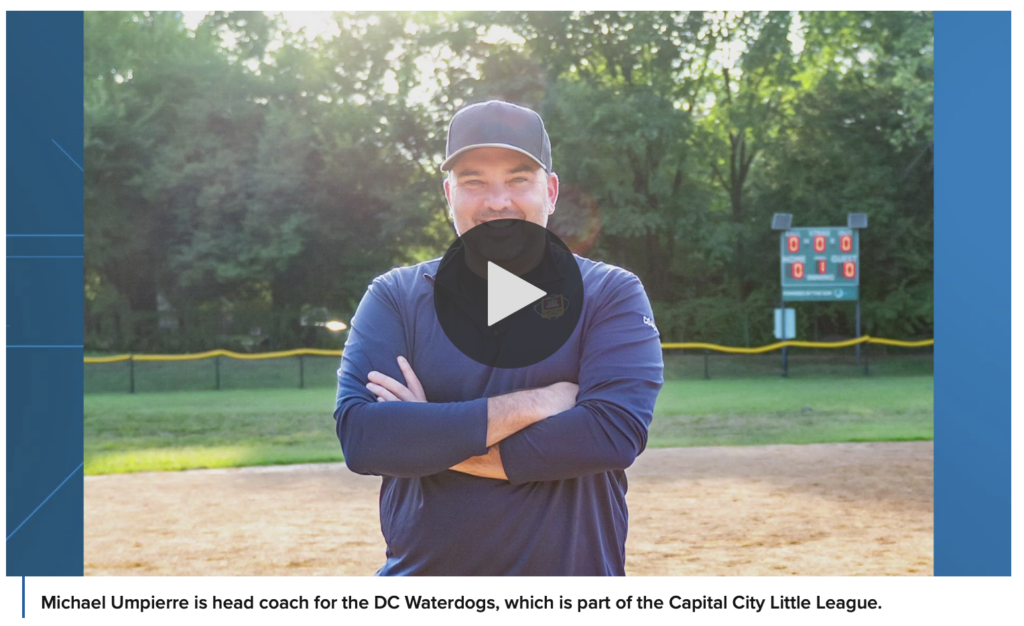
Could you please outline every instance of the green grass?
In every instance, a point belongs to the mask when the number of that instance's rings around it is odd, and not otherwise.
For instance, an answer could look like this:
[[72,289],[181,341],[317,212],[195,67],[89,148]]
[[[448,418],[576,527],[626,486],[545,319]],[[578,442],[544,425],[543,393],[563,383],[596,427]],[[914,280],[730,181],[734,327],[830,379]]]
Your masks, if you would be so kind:
[[668,381],[660,395],[649,437],[649,446],[664,447],[872,441],[927,440],[933,439],[933,378],[928,375],[889,378],[735,379]]
[[87,474],[116,473],[328,461],[341,461],[342,456],[333,428],[334,392],[327,389],[296,390],[249,390],[95,395],[85,395],[85,469]]
[[[97,474],[332,461],[342,461],[333,423],[334,390],[324,387],[312,389],[268,389],[125,394],[88,394],[85,398],[85,473]],[[730,378],[667,381],[659,400],[649,442],[650,447],[932,439],[933,379],[929,376],[867,377],[848,376],[816,378]]]

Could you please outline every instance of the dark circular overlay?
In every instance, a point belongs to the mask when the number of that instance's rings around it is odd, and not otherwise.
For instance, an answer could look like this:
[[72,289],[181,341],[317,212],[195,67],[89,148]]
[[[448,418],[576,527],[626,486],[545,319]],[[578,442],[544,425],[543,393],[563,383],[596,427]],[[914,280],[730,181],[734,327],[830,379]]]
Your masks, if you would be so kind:
[[[501,219],[481,224],[462,234],[448,249],[441,261],[434,282],[434,304],[438,321],[449,340],[466,356],[486,366],[509,369],[533,366],[548,358],[561,348],[573,333],[580,318],[584,295],[582,278],[577,261],[564,242],[544,227],[521,219]],[[488,261],[546,294],[493,324],[488,326],[488,288],[495,289],[508,284],[509,278],[495,275],[493,284],[488,284]],[[502,297],[500,291],[491,296]]]

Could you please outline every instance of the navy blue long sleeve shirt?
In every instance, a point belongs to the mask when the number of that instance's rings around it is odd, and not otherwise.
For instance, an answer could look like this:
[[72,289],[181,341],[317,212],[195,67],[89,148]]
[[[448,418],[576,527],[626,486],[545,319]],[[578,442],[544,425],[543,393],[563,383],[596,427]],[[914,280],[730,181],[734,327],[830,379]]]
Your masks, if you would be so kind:
[[[387,544],[386,561],[378,575],[623,575],[628,518],[625,470],[644,449],[655,402],[663,382],[662,352],[649,301],[638,278],[623,269],[577,256],[586,295],[580,320],[570,339],[552,356],[536,365],[515,369],[490,368],[465,356],[451,343],[437,321],[433,301],[433,280],[439,260],[393,270],[373,280],[355,314],[338,373],[336,428],[348,467],[356,473],[383,476],[380,498],[381,529]],[[501,441],[498,447],[508,481],[477,477],[447,469],[467,459],[486,453],[487,397],[571,381],[580,385],[576,406],[524,429]],[[369,371],[378,371],[404,382],[395,358],[405,356],[423,385],[428,403],[378,402],[366,386]]]

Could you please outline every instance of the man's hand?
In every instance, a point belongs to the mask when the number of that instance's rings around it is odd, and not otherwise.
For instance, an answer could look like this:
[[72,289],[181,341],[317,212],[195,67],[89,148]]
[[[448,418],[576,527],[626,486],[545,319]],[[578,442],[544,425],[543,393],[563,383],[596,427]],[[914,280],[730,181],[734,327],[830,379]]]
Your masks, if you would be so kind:
[[[579,387],[576,383],[560,382],[542,388],[519,391],[489,399],[489,412],[497,414],[512,413],[528,414],[532,423],[544,419],[575,407]],[[427,402],[423,387],[405,357],[399,356],[396,361],[406,380],[405,385],[390,377],[379,372],[371,371],[368,375],[369,383],[365,386],[377,396],[379,402],[392,401]],[[489,441],[487,445],[493,445],[504,436],[494,441]]]
[[451,470],[480,477],[501,480],[508,480],[502,464],[498,445],[493,445],[488,450],[488,454],[480,456],[472,457],[450,468]]
[[396,380],[379,372],[371,371],[368,375],[369,383],[365,386],[376,395],[379,402],[391,401],[426,402],[425,394],[421,384],[405,357],[399,355],[397,362],[406,380],[406,386]]

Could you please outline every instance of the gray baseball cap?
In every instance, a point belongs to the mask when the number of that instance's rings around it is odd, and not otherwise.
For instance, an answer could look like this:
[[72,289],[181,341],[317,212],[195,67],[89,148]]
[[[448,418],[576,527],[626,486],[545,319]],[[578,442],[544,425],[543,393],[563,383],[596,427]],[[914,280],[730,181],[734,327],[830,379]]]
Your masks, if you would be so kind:
[[550,139],[539,115],[533,110],[503,101],[492,100],[465,106],[454,115],[449,126],[445,160],[441,167],[441,171],[449,171],[460,156],[470,150],[483,147],[499,147],[517,151],[530,157],[550,173],[552,168]]

